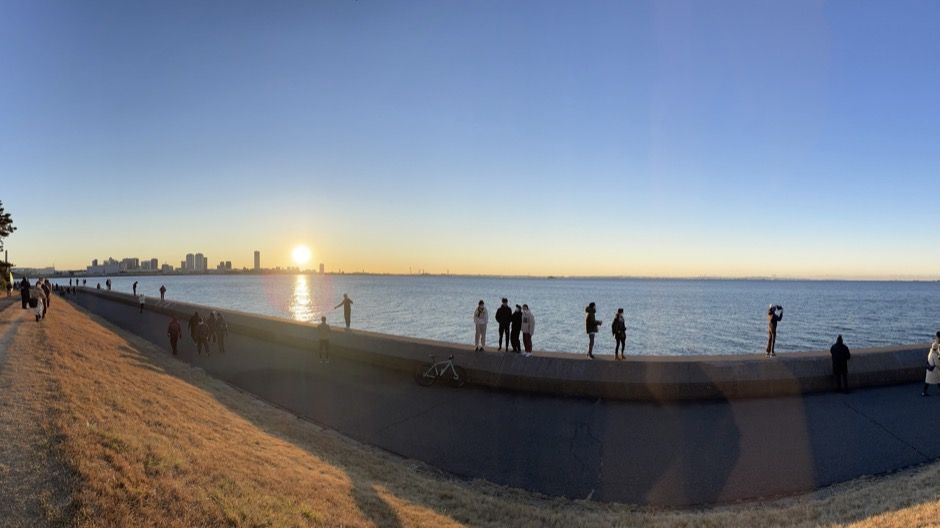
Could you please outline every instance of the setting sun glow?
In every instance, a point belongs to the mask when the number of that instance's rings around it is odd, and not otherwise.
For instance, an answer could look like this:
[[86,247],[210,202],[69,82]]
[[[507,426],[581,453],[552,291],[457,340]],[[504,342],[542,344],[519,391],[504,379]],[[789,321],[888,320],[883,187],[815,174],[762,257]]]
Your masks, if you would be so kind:
[[293,261],[297,264],[305,264],[310,260],[311,254],[310,250],[306,247],[302,245],[298,245],[293,249],[292,253],[292,257]]

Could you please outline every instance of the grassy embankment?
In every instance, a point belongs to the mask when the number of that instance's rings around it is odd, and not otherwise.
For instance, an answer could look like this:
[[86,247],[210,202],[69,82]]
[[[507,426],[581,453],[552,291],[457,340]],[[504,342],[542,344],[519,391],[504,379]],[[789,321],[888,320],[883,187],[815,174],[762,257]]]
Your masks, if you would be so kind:
[[418,462],[405,461],[351,441],[256,400],[169,356],[166,352],[110,326],[60,301],[45,322],[38,324],[16,305],[0,313],[0,336],[11,329],[5,342],[6,364],[0,375],[0,435],[7,443],[0,451],[0,507],[16,514],[0,520],[4,526],[72,525],[85,526],[493,526],[541,527],[554,526],[924,526],[940,520],[940,464],[884,478],[855,481],[804,497],[696,511],[673,511],[547,498],[486,483],[453,480]]

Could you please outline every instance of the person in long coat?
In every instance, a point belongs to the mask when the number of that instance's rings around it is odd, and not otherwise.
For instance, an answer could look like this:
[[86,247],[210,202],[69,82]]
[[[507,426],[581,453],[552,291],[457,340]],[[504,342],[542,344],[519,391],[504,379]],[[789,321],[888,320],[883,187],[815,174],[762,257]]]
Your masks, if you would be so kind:
[[930,348],[927,359],[927,368],[922,396],[928,396],[928,388],[930,384],[936,384],[940,387],[940,358],[940,330],[936,334],[935,339]]
[[842,392],[848,392],[847,375],[847,363],[851,358],[850,351],[848,347],[844,344],[842,335],[838,335],[836,342],[830,349],[832,360],[833,375],[836,381],[836,388]]

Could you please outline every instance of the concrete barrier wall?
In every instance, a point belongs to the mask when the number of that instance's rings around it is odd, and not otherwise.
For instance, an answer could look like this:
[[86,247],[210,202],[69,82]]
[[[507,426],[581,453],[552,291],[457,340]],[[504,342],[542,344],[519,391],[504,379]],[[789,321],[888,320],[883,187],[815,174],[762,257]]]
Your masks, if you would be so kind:
[[[500,352],[476,352],[469,346],[388,335],[334,326],[331,336],[331,354],[392,369],[412,372],[434,355],[440,360],[454,354],[454,363],[466,369],[470,383],[501,389],[574,397],[656,401],[753,398],[787,396],[833,390],[829,351],[779,354],[773,359],[760,355],[740,355],[681,357],[662,356],[628,357],[625,361],[590,360],[582,355],[539,352],[530,357]],[[223,311],[231,333],[257,338],[301,349],[313,349],[318,338],[316,325],[192,304],[147,299],[146,310],[180,317],[184,324],[195,311],[206,317],[211,310]],[[878,386],[923,381],[929,344],[853,350],[849,368],[850,387]],[[129,294],[111,291],[81,288],[79,294],[93,295],[137,307],[137,299]]]

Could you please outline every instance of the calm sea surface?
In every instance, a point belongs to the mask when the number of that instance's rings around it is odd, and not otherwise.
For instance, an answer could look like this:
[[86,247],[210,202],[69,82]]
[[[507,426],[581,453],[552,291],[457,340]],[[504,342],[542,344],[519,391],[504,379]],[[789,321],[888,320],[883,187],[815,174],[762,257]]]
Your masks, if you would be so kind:
[[[586,348],[584,308],[591,300],[597,304],[598,316],[603,322],[594,352],[613,354],[614,341],[608,329],[618,307],[625,308],[627,327],[627,352],[636,355],[683,355],[762,354],[766,345],[766,311],[771,302],[785,306],[784,318],[778,328],[777,352],[827,350],[840,332],[850,348],[927,343],[940,327],[940,282],[898,282],[576,279],[444,277],[434,276],[232,275],[220,276],[111,277],[113,290],[131,293],[133,281],[149,299],[159,298],[159,285],[167,285],[167,299],[208,305],[228,309],[314,323],[324,314],[331,325],[343,326],[342,308],[333,310],[346,292],[353,301],[352,328],[472,345],[474,330],[471,315],[479,300],[484,300],[491,314],[486,345],[496,350],[497,326],[493,317],[502,297],[507,297],[511,305],[527,303],[537,319],[533,343],[536,350],[582,353]],[[89,278],[87,286],[104,285],[105,278]]]

